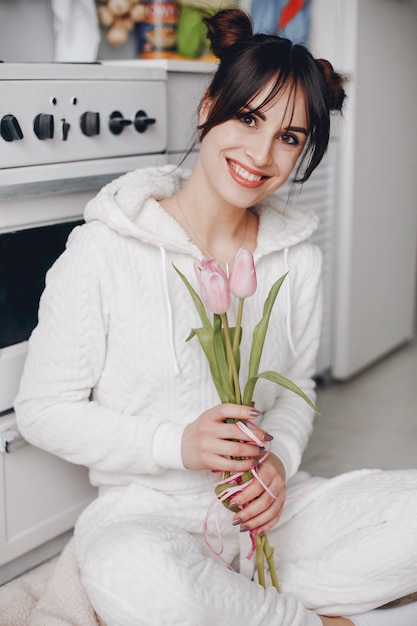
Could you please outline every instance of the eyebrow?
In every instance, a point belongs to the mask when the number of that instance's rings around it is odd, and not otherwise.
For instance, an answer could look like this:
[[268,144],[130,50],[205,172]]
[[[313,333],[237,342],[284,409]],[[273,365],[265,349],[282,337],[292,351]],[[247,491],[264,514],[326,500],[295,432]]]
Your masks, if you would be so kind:
[[298,132],[306,135],[307,137],[308,133],[308,132],[306,128],[302,127],[293,126],[289,126],[284,129],[288,131]]
[[[251,108],[248,104],[242,112],[242,113],[246,113],[257,116],[264,121],[266,120],[266,117],[260,109]],[[284,127],[283,130],[301,133],[308,136],[308,130],[303,127],[294,126],[290,125],[291,126]]]

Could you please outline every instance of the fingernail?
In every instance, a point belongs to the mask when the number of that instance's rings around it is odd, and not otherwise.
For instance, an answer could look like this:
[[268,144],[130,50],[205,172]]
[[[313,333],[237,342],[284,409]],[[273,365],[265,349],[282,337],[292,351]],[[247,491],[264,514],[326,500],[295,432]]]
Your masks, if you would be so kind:
[[229,508],[231,508],[231,509],[239,507],[239,504],[236,502],[230,502],[229,504]]
[[267,441],[265,442],[271,441],[273,440],[273,436],[268,433],[265,433],[263,436],[263,441]]
[[250,527],[247,525],[243,525],[242,527],[241,525],[240,532],[246,532],[250,530]]
[[237,518],[233,520],[232,525],[236,526],[242,524],[243,520],[241,518]]
[[251,408],[249,411],[249,415],[252,417],[259,417],[261,414],[262,413],[258,410],[254,408]]

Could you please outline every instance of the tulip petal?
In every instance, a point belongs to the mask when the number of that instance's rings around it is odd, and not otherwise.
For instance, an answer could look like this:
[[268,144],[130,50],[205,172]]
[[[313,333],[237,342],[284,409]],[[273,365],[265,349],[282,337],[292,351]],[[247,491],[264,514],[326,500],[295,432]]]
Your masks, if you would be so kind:
[[255,293],[257,286],[257,281],[253,255],[251,252],[243,248],[240,248],[235,255],[231,269],[229,280],[229,288],[232,294],[241,299],[251,296]]
[[231,300],[228,281],[224,272],[213,264],[203,262],[201,270],[197,275],[201,291],[201,297],[207,309],[214,313],[221,314],[225,313],[230,306]]

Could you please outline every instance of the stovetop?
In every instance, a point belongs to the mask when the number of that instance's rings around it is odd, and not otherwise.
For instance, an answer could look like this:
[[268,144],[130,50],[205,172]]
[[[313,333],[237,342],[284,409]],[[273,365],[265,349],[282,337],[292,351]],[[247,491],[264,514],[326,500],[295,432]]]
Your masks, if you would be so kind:
[[166,72],[163,68],[151,67],[98,64],[0,64],[0,168],[11,168],[145,154],[164,153],[167,145],[167,99]]

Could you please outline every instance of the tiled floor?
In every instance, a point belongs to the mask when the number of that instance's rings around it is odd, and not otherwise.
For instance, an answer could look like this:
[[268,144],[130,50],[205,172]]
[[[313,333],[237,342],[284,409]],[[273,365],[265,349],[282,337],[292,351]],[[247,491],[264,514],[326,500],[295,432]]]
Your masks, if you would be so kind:
[[322,414],[316,418],[314,431],[304,455],[302,467],[314,475],[329,477],[352,469],[369,468],[396,469],[417,468],[417,343],[415,342],[395,352],[347,382],[333,382],[318,389],[317,405]]

